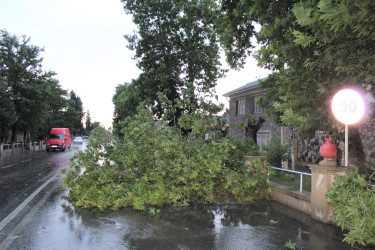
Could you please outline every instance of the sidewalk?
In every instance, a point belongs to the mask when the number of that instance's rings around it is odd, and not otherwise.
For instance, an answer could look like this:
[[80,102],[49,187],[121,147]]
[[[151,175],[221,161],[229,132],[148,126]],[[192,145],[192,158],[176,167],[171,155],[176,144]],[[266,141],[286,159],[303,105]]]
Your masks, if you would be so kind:
[[[39,144],[34,146],[30,144],[28,147],[20,146],[13,148],[9,148],[1,150],[1,148],[0,149],[0,157],[7,156],[14,154],[14,155],[19,154],[21,154],[26,151],[38,151],[45,150],[46,145],[42,142],[43,143],[41,149]],[[0,146],[1,147],[1,143]]]
[[9,149],[7,149],[3,150],[1,155],[0,156],[1,157],[8,157],[14,155],[19,155],[23,153],[23,151],[27,151],[29,150],[24,150],[23,146],[18,148],[13,149],[15,150]]
[[43,145],[42,149],[39,149],[39,144],[35,146],[35,151],[33,150],[34,148],[32,147],[31,146],[31,150],[25,149],[24,147],[20,147],[14,148],[12,151],[12,148],[2,150],[1,154],[0,155],[0,166],[3,167],[12,163],[17,162],[21,160],[27,159],[36,155],[38,155],[44,151],[45,151],[45,145]]

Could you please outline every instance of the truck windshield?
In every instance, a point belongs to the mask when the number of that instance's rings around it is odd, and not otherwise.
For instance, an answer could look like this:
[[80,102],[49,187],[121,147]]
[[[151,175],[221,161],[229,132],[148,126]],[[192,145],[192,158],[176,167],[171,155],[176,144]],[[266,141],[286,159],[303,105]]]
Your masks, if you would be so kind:
[[58,139],[65,139],[65,135],[63,134],[50,134],[49,137],[49,139],[53,139],[51,140]]

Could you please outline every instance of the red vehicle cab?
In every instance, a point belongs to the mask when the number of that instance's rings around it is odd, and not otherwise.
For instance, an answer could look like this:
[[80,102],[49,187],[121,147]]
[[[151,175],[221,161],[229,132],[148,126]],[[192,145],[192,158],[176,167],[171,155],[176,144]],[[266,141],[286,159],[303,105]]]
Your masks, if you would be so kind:
[[63,151],[70,148],[71,146],[71,136],[68,128],[52,128],[46,143],[46,151],[49,152],[50,150],[54,150],[59,149]]

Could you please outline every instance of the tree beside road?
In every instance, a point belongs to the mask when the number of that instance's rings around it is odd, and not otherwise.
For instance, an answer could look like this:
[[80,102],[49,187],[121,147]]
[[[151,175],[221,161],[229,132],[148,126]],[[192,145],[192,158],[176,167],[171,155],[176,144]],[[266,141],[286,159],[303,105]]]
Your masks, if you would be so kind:
[[19,37],[12,35],[5,30],[0,30],[0,138],[0,142],[10,141],[15,143],[17,134],[21,133],[25,139],[44,139],[48,131],[51,127],[68,127],[80,134],[83,130],[82,119],[84,113],[82,109],[82,102],[79,97],[72,90],[69,96],[67,90],[62,89],[58,81],[55,77],[56,73],[43,70],[41,54],[43,49],[30,44],[30,39],[25,36]]
[[[334,118],[330,107],[330,103],[333,96],[339,89],[350,87],[357,89],[366,97],[369,104],[374,103],[374,80],[375,80],[373,55],[375,50],[374,32],[375,21],[373,13],[375,9],[375,2],[370,0],[343,1],[326,0],[314,1],[267,1],[224,1],[220,25],[221,39],[229,59],[230,64],[234,67],[241,65],[250,52],[257,58],[259,65],[275,72],[259,85],[267,90],[266,96],[259,103],[266,108],[269,117],[275,117],[281,124],[294,128],[300,136],[310,138],[318,131],[325,131],[331,133],[333,137],[343,141],[343,125]],[[351,168],[357,168],[363,173],[370,174],[371,167],[365,160],[365,156],[359,133],[358,125],[351,125],[349,135]],[[373,120],[373,111],[369,110],[366,119]],[[260,45],[258,49],[254,51],[255,41]],[[250,36],[257,40],[250,40]]]
[[128,48],[134,51],[137,65],[142,72],[137,79],[118,87],[114,98],[115,104],[121,105],[120,109],[115,107],[114,129],[118,127],[119,120],[135,114],[140,101],[146,106],[150,108],[158,119],[165,119],[173,126],[184,113],[191,113],[195,110],[188,110],[193,106],[182,106],[176,105],[175,120],[165,112],[159,93],[163,94],[170,103],[177,104],[183,101],[182,93],[189,88],[193,88],[186,97],[192,104],[198,104],[200,95],[215,98],[215,88],[217,81],[225,72],[222,68],[220,60],[219,48],[214,22],[218,5],[213,1],[188,1],[177,0],[156,2],[147,0],[140,3],[136,1],[122,1],[126,12],[133,17],[133,22],[138,26],[138,30],[133,34],[125,36],[128,42]]

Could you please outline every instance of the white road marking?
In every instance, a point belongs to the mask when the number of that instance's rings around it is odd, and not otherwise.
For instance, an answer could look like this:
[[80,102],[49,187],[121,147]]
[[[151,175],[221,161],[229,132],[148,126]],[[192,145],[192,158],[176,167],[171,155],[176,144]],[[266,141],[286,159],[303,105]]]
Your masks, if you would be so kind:
[[51,181],[57,177],[60,173],[58,170],[56,174],[55,174],[42,185],[35,191],[21,204],[11,213],[4,219],[0,223],[0,231],[13,219],[27,206],[30,201],[36,197]]
[[47,191],[44,195],[25,217],[23,217],[21,221],[9,235],[0,245],[0,249],[9,249],[14,240],[15,240],[20,237],[18,236],[20,233],[31,220],[34,216],[37,211],[43,206],[52,193]]
[[14,166],[16,164],[12,164],[4,167],[1,168],[4,169]]

